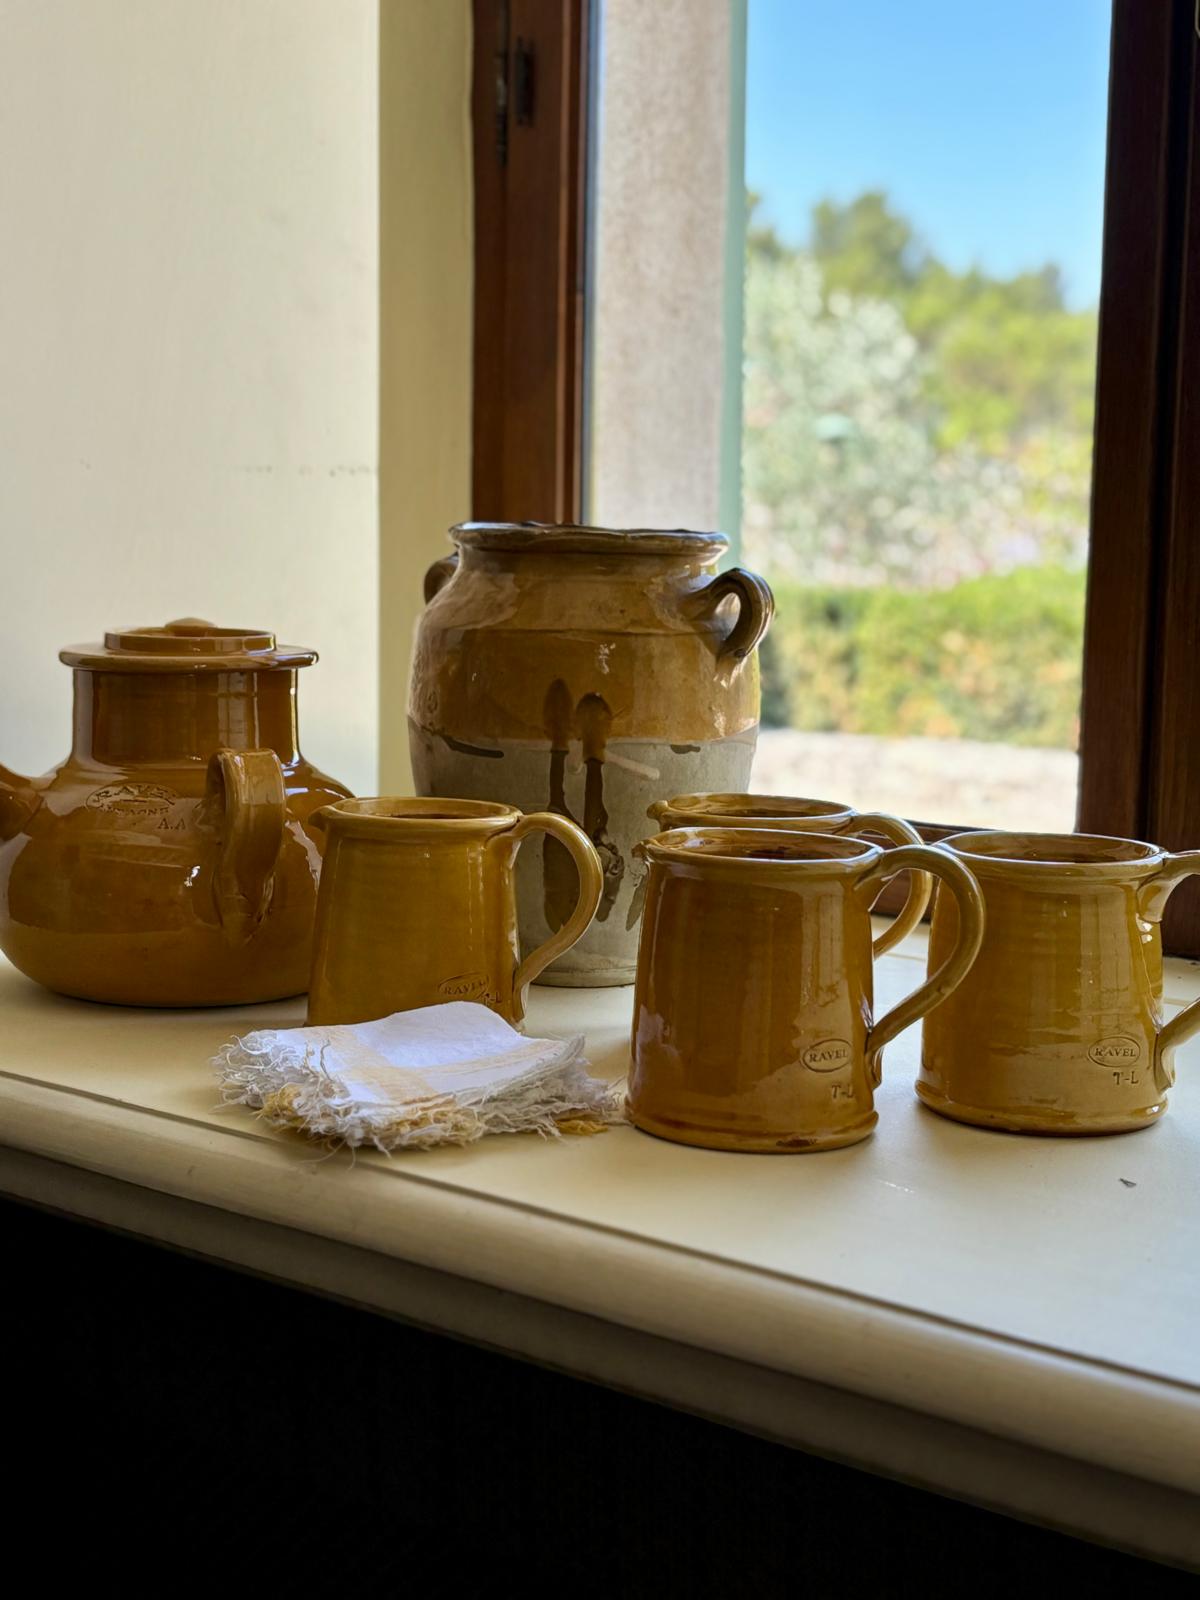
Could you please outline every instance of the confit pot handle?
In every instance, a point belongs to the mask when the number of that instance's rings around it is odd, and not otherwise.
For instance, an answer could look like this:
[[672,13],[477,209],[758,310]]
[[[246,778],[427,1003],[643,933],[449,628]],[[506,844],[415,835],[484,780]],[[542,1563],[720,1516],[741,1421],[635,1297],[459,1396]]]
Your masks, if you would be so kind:
[[524,990],[555,959],[575,944],[588,929],[599,906],[604,884],[603,866],[595,846],[581,827],[557,813],[544,812],[523,815],[512,829],[496,837],[496,846],[509,849],[514,860],[521,842],[532,833],[545,832],[563,844],[575,862],[579,880],[579,896],[574,909],[563,925],[520,963],[513,978],[513,1014],[518,1021],[524,1016]]
[[432,563],[426,571],[423,582],[424,603],[429,604],[454,576],[458,568],[459,556],[456,552]]
[[[888,928],[873,942],[873,956],[877,958],[896,946],[917,926],[927,909],[933,888],[932,878],[926,871],[912,872],[909,893],[904,906]],[[857,836],[864,833],[872,833],[887,839],[893,846],[922,845],[921,836],[911,825],[899,818],[885,813],[859,813],[833,831],[840,835]]]
[[869,1074],[875,1087],[881,1082],[881,1053],[884,1046],[903,1030],[950,996],[966,976],[978,953],[984,933],[985,915],[983,898],[975,876],[953,855],[934,846],[907,844],[887,853],[855,883],[856,892],[868,890],[907,869],[916,874],[927,872],[940,879],[953,894],[957,902],[959,918],[958,939],[950,954],[934,973],[869,1028],[865,1048]]
[[712,613],[725,598],[736,596],[739,602],[739,612],[733,627],[720,646],[717,655],[719,661],[732,676],[749,659],[767,632],[774,614],[774,596],[769,584],[762,578],[745,568],[735,567],[713,578],[698,595],[700,614]]
[[219,855],[213,878],[213,901],[226,941],[235,947],[251,939],[271,903],[276,865],[282,845],[287,815],[285,789],[281,765],[274,750],[225,751],[217,751],[208,762],[206,803],[211,809],[220,839]]
[[[1138,898],[1138,910],[1147,921],[1159,922],[1163,916],[1168,899],[1176,887],[1187,877],[1200,874],[1200,849],[1168,854],[1158,873],[1141,887]],[[1175,1049],[1200,1030],[1200,999],[1186,1006],[1158,1030],[1154,1064],[1155,1084],[1160,1093],[1164,1093],[1174,1084],[1175,1076],[1173,1057]]]

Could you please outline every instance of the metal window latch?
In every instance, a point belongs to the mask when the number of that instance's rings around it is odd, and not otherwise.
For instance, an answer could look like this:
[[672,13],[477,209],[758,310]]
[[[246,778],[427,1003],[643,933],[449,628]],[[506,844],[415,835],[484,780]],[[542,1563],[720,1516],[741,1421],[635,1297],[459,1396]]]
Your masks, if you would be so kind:
[[514,108],[516,124],[520,126],[531,126],[534,121],[535,95],[535,56],[533,44],[518,37],[514,52]]
[[535,49],[533,43],[519,36],[510,52],[510,7],[507,0],[498,8],[496,46],[493,56],[494,140],[497,163],[501,168],[507,165],[509,141],[510,113],[518,126],[533,126],[535,110]]
[[493,56],[494,125],[494,139],[497,164],[502,168],[507,165],[508,145],[509,27],[509,6],[506,0],[499,8],[497,20],[496,47]]

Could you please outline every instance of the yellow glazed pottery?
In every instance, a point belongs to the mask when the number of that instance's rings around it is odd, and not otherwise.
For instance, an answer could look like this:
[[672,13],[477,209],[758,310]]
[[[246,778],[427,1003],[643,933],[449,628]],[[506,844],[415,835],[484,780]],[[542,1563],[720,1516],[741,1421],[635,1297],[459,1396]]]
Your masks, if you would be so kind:
[[[513,1024],[523,1020],[525,988],[545,966],[582,936],[596,911],[602,888],[602,868],[595,848],[578,825],[551,813],[524,816],[512,806],[479,801],[382,798],[344,801],[324,808],[313,820],[327,835],[319,892],[308,1010],[309,1023],[344,1023],[376,1019],[396,1011],[455,1000],[481,1001]],[[579,877],[576,895],[559,930],[520,962],[512,870],[521,841],[538,832],[553,836],[568,852]]]
[[[860,838],[709,827],[669,830],[639,847],[649,866],[636,986],[628,1099],[628,1116],[639,1128],[665,1138],[719,1149],[787,1153],[835,1147],[865,1139],[878,1119],[872,1103],[884,1044],[946,998],[968,970],[980,943],[984,910],[971,872],[935,847],[906,845],[887,853]],[[942,879],[963,909],[963,931],[927,981],[878,1021],[872,1019],[872,961],[869,910],[882,882],[904,870],[927,871]]]
[[297,671],[318,659],[309,648],[280,645],[269,631],[220,627],[192,617],[165,624],[108,632],[103,641],[63,649],[59,658],[73,670],[74,705],[72,753],[47,776],[27,780],[0,767],[0,947],[17,968],[44,986],[75,997],[124,1005],[186,1007],[261,1002],[304,992],[308,977],[321,843],[310,813],[349,791],[313,767],[298,748]]
[[[904,820],[885,813],[860,813],[843,803],[805,798],[747,794],[692,794],[654,803],[648,812],[664,831],[689,826],[743,827],[833,834],[880,835],[894,845],[922,844],[921,836]],[[876,957],[893,948],[916,927],[927,909],[933,884],[927,872],[913,873],[909,895],[901,912],[874,942],[873,951]]]
[[[1014,1131],[1066,1134],[1122,1132],[1147,1126],[1163,1113],[1173,1076],[1173,1050],[1200,1027],[1200,1001],[1164,1024],[1161,1005],[1162,967],[1159,921],[1171,892],[1184,877],[1200,872],[1200,850],[1172,855],[1148,843],[1085,835],[978,832],[955,835],[940,845],[976,874],[986,903],[987,926],[979,958],[950,1001],[926,1020],[917,1094],[933,1110],[966,1122]],[[958,939],[958,912],[953,900],[938,894],[928,950],[931,966],[940,963]]]
[[[773,598],[765,581],[742,568],[714,572],[728,542],[721,534],[671,530],[629,530],[529,524],[465,524],[450,530],[458,552],[431,567],[414,651],[409,709],[413,774],[417,793],[501,800],[530,812],[545,809],[579,822],[598,849],[606,873],[600,907],[587,935],[539,981],[568,986],[607,986],[631,983],[636,963],[638,910],[630,850],[648,832],[646,808],[655,797],[698,788],[736,788],[748,783],[759,719],[758,645],[772,620]],[[525,854],[518,869],[518,914],[524,949],[533,948],[559,927],[575,893],[571,861],[555,839]]]

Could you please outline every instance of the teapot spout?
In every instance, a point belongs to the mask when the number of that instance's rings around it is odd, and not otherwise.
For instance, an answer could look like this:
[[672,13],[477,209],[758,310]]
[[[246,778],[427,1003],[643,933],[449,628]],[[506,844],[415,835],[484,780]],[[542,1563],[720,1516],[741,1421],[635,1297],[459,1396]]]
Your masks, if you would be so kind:
[[40,803],[40,796],[32,780],[20,776],[0,765],[0,842],[6,841],[17,834],[37,809]]

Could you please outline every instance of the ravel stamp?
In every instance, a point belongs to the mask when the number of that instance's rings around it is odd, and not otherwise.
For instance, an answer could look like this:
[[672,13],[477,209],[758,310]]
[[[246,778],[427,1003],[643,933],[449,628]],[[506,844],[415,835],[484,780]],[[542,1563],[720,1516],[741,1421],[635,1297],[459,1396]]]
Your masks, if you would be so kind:
[[158,817],[170,810],[173,804],[180,798],[174,790],[163,786],[134,782],[122,782],[97,789],[88,796],[86,804],[89,809],[112,813],[134,820]]
[[1089,1059],[1098,1066],[1113,1069],[1126,1069],[1134,1067],[1142,1060],[1142,1046],[1140,1041],[1129,1036],[1111,1036],[1103,1039],[1092,1045],[1087,1052]]
[[448,978],[437,985],[437,992],[445,1001],[465,1000],[493,1004],[496,998],[490,991],[489,979],[487,973],[475,972]]
[[851,1046],[848,1041],[838,1038],[826,1038],[818,1041],[805,1050],[802,1057],[803,1064],[812,1071],[824,1073],[835,1072],[849,1064],[852,1054]]

